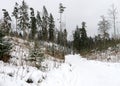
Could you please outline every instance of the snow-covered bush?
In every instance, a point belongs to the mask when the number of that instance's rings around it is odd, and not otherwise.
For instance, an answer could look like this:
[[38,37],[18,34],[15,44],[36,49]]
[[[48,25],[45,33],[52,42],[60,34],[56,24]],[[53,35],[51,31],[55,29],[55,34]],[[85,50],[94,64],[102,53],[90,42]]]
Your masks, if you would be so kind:
[[28,60],[34,63],[35,67],[40,68],[41,67],[41,63],[45,58],[45,52],[41,51],[43,50],[39,48],[40,49],[36,49],[30,50],[30,55]]

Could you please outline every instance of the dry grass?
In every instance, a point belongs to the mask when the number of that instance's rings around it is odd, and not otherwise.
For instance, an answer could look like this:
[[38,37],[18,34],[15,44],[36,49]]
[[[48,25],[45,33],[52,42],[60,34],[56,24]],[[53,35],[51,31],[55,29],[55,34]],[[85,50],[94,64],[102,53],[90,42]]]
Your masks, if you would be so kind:
[[45,54],[47,54],[54,57],[58,59],[64,60],[65,58],[63,54],[64,53],[62,53],[58,51],[54,51],[54,55],[53,52],[47,50],[46,49]]

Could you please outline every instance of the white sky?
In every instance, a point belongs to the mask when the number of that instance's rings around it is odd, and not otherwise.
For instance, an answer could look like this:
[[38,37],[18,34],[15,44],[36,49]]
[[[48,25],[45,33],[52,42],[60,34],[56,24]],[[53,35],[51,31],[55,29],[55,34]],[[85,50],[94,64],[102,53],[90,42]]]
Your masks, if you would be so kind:
[[[88,36],[89,35],[93,36],[98,33],[97,32],[98,26],[97,26],[99,19],[100,21],[100,16],[103,15],[108,16],[107,13],[108,15],[108,10],[111,6],[112,4],[116,4],[115,5],[119,12],[120,8],[120,0],[25,0],[29,6],[29,7],[33,7],[36,10],[42,11],[43,4],[44,5],[45,5],[49,13],[52,13],[56,21],[56,25],[58,23],[59,15],[59,8],[58,10],[59,6],[59,4],[61,1],[66,8],[63,16],[63,21],[66,22],[66,27],[69,32],[73,32],[73,30],[75,30],[77,24],[80,28],[81,26],[81,22],[84,21],[86,22]],[[1,9],[4,8],[8,10],[10,13],[13,9],[13,7],[16,1],[19,3],[21,3],[22,0],[0,0],[0,17],[2,16],[2,12]],[[118,17],[120,16],[119,14]]]

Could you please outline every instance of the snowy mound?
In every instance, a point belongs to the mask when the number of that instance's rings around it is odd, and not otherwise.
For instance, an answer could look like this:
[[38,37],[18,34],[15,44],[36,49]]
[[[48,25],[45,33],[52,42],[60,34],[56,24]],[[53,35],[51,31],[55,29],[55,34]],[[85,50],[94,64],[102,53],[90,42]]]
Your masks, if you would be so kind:
[[33,67],[27,66],[15,66],[8,64],[7,64],[0,62],[0,68],[1,66],[0,71],[0,86],[37,86],[37,84],[41,82],[46,76],[45,73],[44,73]]
[[11,51],[10,49],[10,54],[12,58],[10,59],[10,63],[16,65],[21,65],[25,64],[25,58],[26,60],[29,56],[29,51],[30,53],[29,49],[30,50],[34,47],[34,43],[33,42],[29,42],[25,40],[15,37],[10,37],[6,36],[4,39],[13,45],[11,45],[12,47]]

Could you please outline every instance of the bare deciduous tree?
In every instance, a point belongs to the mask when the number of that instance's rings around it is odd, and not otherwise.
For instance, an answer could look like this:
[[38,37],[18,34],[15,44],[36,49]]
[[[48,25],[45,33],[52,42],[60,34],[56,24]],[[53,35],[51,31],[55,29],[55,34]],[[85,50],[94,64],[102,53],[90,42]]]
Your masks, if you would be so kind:
[[113,3],[111,7],[108,11],[109,11],[110,20],[111,19],[114,31],[114,37],[116,40],[116,24],[117,16],[118,12],[117,9]]
[[103,20],[99,21],[98,26],[100,27],[98,29],[101,35],[101,36],[103,39],[104,40],[109,38],[109,34],[108,31],[110,28],[110,24],[108,20],[105,20],[107,19],[103,16],[101,16],[101,19]]

